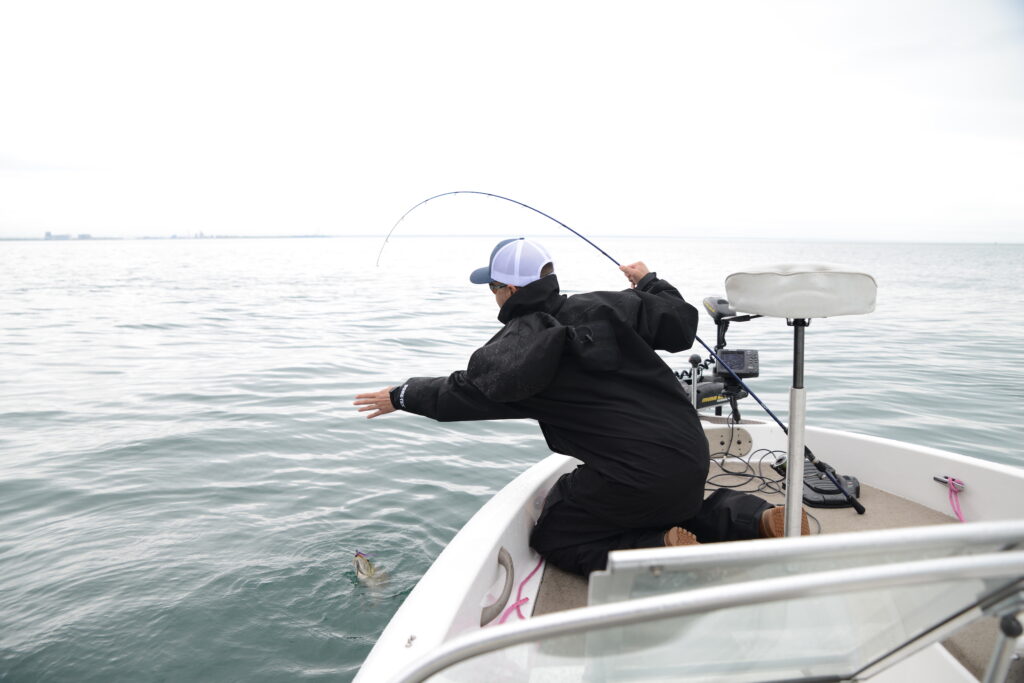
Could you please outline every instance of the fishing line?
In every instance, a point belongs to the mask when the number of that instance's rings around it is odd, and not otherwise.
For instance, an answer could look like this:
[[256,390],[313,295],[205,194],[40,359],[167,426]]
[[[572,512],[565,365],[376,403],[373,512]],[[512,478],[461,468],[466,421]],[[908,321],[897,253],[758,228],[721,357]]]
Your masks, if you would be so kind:
[[[556,223],[580,238],[593,247],[617,266],[621,267],[620,263],[588,238],[556,218],[538,209],[523,202],[493,193],[469,190],[462,190],[437,194],[418,203],[405,212],[396,222],[386,236],[377,255],[376,266],[378,266],[383,250],[394,231],[408,215],[421,206],[437,198],[462,194],[472,194],[504,200],[530,210]],[[718,363],[720,367],[724,367],[740,385],[780,427],[788,436],[789,430],[785,425],[726,363],[700,337],[695,335],[695,339],[701,344]],[[847,497],[859,514],[864,514],[864,509],[847,490],[844,484],[832,469],[816,458],[805,445],[805,456]]]

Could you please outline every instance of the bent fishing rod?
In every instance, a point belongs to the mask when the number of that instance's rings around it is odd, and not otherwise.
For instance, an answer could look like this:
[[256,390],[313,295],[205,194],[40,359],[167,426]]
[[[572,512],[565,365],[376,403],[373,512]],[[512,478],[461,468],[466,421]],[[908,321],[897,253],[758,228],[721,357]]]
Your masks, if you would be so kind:
[[421,206],[435,199],[442,197],[461,194],[470,194],[491,197],[507,201],[535,212],[561,226],[586,242],[618,266],[620,265],[617,261],[586,237],[569,226],[550,215],[520,201],[492,193],[469,190],[462,190],[442,193],[430,197],[416,204],[402,215],[387,234],[378,253],[375,266],[379,266],[380,258],[384,248],[392,234],[398,226],[408,215]]
[[[396,222],[386,236],[378,253],[375,266],[379,266],[380,258],[390,237],[409,214],[429,202],[442,197],[464,194],[484,196],[507,201],[532,211],[552,221],[577,236],[602,254],[618,267],[622,267],[618,261],[585,236],[556,218],[532,206],[514,199],[493,193],[471,190],[459,190],[437,194],[421,201],[405,212]],[[865,509],[851,492],[832,467],[821,461],[805,445],[804,455],[844,496],[858,514],[864,514]],[[788,428],[767,406],[715,351],[699,337],[695,335],[696,339],[718,363],[720,367],[724,367],[739,384],[781,428],[785,434],[789,434]],[[692,391],[696,391],[695,381]]]

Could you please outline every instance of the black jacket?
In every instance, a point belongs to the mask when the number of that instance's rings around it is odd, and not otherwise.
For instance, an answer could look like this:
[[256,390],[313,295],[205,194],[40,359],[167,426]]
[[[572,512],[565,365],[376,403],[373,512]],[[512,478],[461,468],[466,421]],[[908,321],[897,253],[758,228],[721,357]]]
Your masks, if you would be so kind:
[[690,348],[695,338],[698,314],[669,283],[651,273],[632,290],[578,294],[570,297],[560,294],[557,279],[553,274],[521,288],[500,309],[498,319],[506,325],[470,358],[467,369],[444,377],[410,379],[390,393],[394,407],[441,421],[523,418],[537,419],[551,450],[578,457],[606,481],[648,498],[645,504],[675,500],[681,495],[699,505],[708,466],[708,447],[699,420],[671,369],[655,354],[655,349],[677,352]]

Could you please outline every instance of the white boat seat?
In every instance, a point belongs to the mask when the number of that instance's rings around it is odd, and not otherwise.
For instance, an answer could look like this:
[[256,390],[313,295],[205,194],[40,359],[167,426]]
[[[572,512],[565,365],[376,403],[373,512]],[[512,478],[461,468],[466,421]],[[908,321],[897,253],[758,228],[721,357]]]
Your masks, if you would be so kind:
[[782,264],[747,269],[727,276],[725,283],[729,304],[738,312],[790,319],[806,319],[870,313],[875,309],[877,283],[872,276],[853,268],[832,264]]

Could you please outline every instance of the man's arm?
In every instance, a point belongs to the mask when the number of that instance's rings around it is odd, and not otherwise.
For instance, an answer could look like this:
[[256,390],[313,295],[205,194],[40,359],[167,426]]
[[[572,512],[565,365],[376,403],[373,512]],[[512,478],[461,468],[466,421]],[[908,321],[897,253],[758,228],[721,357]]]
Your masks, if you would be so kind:
[[515,419],[529,417],[522,410],[511,404],[495,402],[483,395],[465,376],[465,371],[457,371],[446,377],[424,378],[412,378],[397,387],[389,387],[376,392],[358,395],[354,404],[358,406],[360,412],[373,411],[366,418],[376,417],[398,409],[428,417],[440,421],[461,421],[495,419]]
[[641,305],[636,322],[636,331],[655,349],[677,352],[690,348],[693,344],[698,324],[698,314],[696,309],[685,301],[677,289],[666,281],[658,278],[656,273],[651,273],[643,262],[638,262],[620,267],[641,300]]

